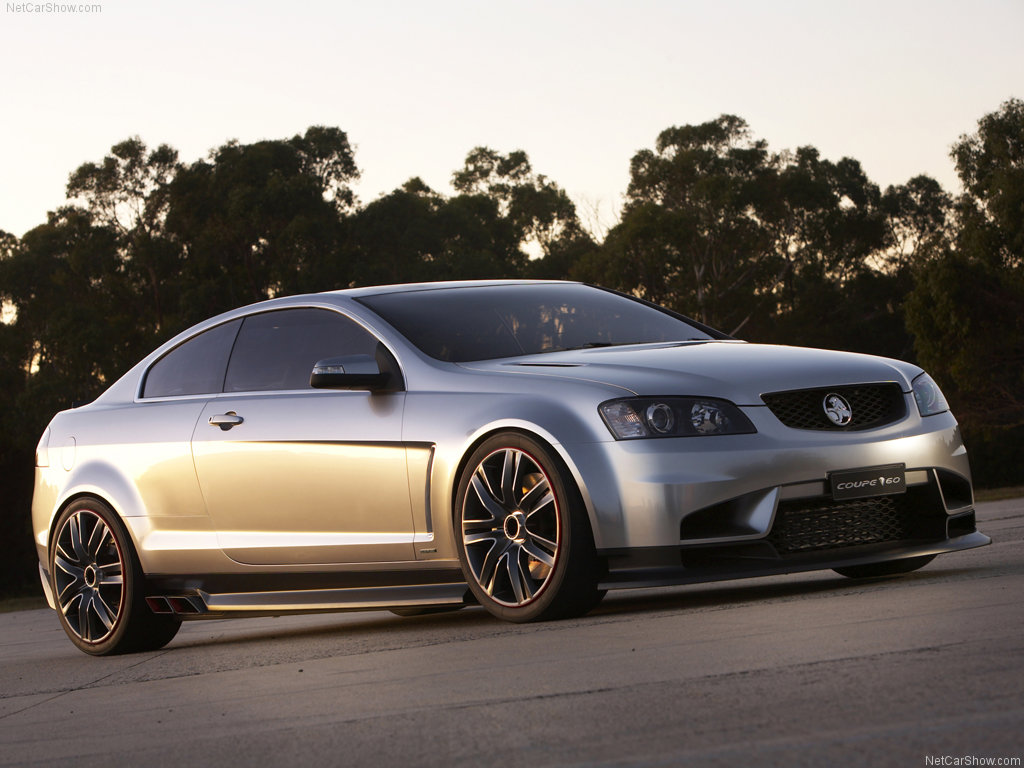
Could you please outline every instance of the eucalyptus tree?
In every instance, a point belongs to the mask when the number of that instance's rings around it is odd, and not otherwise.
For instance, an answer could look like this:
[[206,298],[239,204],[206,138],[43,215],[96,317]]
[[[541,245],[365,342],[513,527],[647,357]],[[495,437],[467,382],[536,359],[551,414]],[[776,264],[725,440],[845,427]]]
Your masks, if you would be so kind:
[[526,153],[520,149],[503,155],[487,147],[476,147],[468,153],[463,167],[454,173],[452,181],[454,188],[463,195],[488,197],[498,202],[500,216],[509,221],[524,244],[536,243],[545,254],[553,243],[566,236],[574,236],[580,227],[575,206],[564,189],[543,175],[535,172]]
[[116,143],[100,162],[85,162],[70,175],[66,195],[87,211],[93,226],[109,231],[114,238],[119,270],[132,287],[134,310],[139,321],[155,339],[164,336],[178,325],[176,314],[182,253],[166,236],[165,224],[168,207],[168,187],[181,167],[176,150],[164,143],[151,151],[138,136]]
[[348,283],[350,270],[341,255],[342,219],[351,213],[355,202],[350,183],[359,176],[346,134],[338,128],[313,127],[289,140],[262,141],[247,145],[232,141],[212,151],[209,157],[181,168],[168,188],[167,234],[182,253],[180,308],[183,321],[191,322],[229,308],[281,294],[338,287]]
[[751,139],[748,125],[738,117],[725,114],[712,122],[668,128],[658,136],[655,148],[637,151],[630,163],[630,182],[620,223],[610,230],[601,250],[581,260],[575,269],[578,275],[603,282],[688,313],[703,321],[734,332],[745,325],[760,293],[772,290],[782,263],[773,247],[772,235],[756,212],[760,186],[775,173],[765,142]]
[[418,178],[412,178],[400,188],[371,202],[352,217],[349,223],[346,244],[347,261],[352,265],[353,284],[358,285],[420,281],[520,276],[527,257],[521,249],[521,233],[507,217],[502,215],[498,201],[485,194],[465,194],[447,197],[431,189]]
[[962,136],[951,151],[964,191],[954,203],[954,225],[948,245],[918,266],[916,286],[908,299],[908,326],[915,335],[919,357],[948,391],[961,418],[975,427],[1003,428],[1024,425],[1024,101],[1013,99],[979,120],[977,132]]

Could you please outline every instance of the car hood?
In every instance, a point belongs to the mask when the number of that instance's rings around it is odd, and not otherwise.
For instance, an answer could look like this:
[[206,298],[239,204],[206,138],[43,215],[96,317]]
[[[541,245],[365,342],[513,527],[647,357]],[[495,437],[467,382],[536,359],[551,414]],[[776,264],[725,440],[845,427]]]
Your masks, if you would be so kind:
[[636,345],[564,351],[506,359],[468,363],[462,365],[475,370],[561,378],[600,383],[629,390],[638,395],[686,395],[724,398],[740,405],[763,405],[760,394],[787,390],[832,387],[862,383],[897,382],[906,391],[910,391],[912,379],[922,371],[918,367],[904,362],[855,353],[785,346],[753,344],[735,341],[710,341]]

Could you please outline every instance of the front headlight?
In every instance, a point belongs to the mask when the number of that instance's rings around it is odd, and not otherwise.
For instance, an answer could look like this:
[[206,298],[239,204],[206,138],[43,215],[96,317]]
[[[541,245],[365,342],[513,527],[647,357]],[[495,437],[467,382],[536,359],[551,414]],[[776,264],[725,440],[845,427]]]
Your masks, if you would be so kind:
[[616,439],[629,439],[738,434],[747,434],[757,432],[749,420],[733,403],[715,398],[670,397],[666,398],[627,398],[605,402],[598,407],[604,421]]
[[915,378],[912,383],[914,395],[919,412],[922,417],[939,414],[949,410],[948,404],[938,386],[928,374],[924,373]]

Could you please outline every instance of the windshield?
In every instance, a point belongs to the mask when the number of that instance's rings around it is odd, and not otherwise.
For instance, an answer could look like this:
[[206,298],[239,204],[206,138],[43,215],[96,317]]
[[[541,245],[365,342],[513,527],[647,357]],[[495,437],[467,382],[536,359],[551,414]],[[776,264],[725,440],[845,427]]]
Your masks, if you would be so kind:
[[581,284],[552,283],[456,287],[381,294],[357,299],[388,322],[427,355],[449,363],[521,356],[570,349],[640,343],[705,340],[725,337],[663,309],[602,289]]

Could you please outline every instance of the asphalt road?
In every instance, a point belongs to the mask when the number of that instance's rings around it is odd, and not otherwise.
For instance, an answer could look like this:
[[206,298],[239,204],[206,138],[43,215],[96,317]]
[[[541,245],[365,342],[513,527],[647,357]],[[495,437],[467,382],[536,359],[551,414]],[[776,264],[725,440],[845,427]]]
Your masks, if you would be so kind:
[[189,623],[162,652],[94,659],[74,650],[47,609],[0,615],[0,765],[72,763],[76,766],[145,765],[473,765],[681,765],[876,766],[979,765],[954,759],[1024,756],[1024,500],[979,504],[979,527],[995,539],[990,547],[943,556],[921,571],[896,579],[854,582],[828,572],[667,589],[612,593],[594,614],[579,620],[523,626],[500,623],[476,608],[448,614],[403,619],[384,612]]

